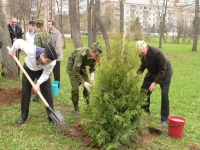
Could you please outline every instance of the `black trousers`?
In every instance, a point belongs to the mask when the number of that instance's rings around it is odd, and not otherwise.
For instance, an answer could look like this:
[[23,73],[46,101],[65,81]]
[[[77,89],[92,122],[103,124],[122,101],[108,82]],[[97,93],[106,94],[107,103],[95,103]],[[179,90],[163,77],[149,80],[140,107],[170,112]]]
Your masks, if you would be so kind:
[[59,81],[60,83],[60,61],[56,61],[56,64],[53,69],[54,79],[55,81]]
[[[29,110],[30,101],[32,86],[29,81],[23,73],[22,78],[22,89],[21,106],[21,118],[25,120],[28,118]],[[53,109],[53,100],[51,92],[51,88],[50,79],[49,79],[40,85],[40,89],[41,93],[51,108]],[[26,65],[27,64],[24,64],[24,68],[32,80],[33,82],[35,78],[38,79],[41,75],[43,71],[44,70],[34,71],[30,70]],[[46,110],[48,115],[50,114],[50,111],[49,113],[47,108]]]
[[[160,84],[161,92],[161,113],[160,111],[161,117],[161,121],[166,121],[168,119],[169,115],[169,96],[168,98],[169,91],[170,81],[166,82],[168,83]],[[150,96],[152,92],[149,91],[149,88],[152,82],[154,82],[155,79],[151,75],[149,76],[144,78],[143,85],[142,83],[141,89],[146,89],[147,91],[147,101],[146,105],[145,105],[142,107],[146,112],[150,114]]]

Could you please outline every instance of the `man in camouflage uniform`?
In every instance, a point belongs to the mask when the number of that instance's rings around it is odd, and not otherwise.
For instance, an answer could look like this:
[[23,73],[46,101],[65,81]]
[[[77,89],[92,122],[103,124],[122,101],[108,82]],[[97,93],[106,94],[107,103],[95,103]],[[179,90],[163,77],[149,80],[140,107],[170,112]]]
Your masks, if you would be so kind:
[[75,117],[80,117],[79,112],[79,108],[78,104],[79,100],[79,85],[84,85],[83,95],[85,99],[87,104],[89,104],[89,94],[91,85],[90,85],[88,76],[86,66],[89,66],[90,77],[93,82],[94,80],[94,75],[96,63],[99,61],[103,51],[102,46],[98,43],[93,43],[91,47],[89,48],[81,47],[72,52],[71,56],[68,59],[67,68],[67,72],[69,76],[72,88],[71,93],[72,97],[72,101],[74,105],[75,113]]

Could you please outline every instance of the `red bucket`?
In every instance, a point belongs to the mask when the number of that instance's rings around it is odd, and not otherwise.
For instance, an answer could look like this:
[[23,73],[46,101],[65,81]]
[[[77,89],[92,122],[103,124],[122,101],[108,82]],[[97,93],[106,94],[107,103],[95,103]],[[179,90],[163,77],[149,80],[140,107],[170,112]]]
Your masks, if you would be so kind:
[[168,134],[170,137],[177,138],[182,138],[182,134],[184,129],[185,119],[185,118],[178,116],[169,116],[168,119]]

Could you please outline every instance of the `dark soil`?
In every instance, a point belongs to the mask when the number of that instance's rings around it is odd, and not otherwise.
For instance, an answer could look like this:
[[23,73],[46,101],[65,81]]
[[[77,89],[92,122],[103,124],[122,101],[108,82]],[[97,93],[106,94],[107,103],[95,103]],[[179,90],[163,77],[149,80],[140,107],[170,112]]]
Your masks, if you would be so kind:
[[21,94],[22,88],[20,87],[16,87],[18,88],[11,88],[3,89],[5,88],[0,88],[0,106],[4,105],[8,105],[11,104],[17,100],[20,100],[21,96]]
[[[85,134],[84,131],[84,127],[79,124],[81,123],[77,122],[73,124],[72,124],[69,130],[68,129],[64,135],[68,137],[74,137],[78,139],[79,141],[84,143],[89,147],[91,146],[91,142],[90,137]],[[161,131],[157,129],[152,127],[148,127],[149,134],[141,137],[140,136],[137,143],[134,144],[139,147],[142,145],[148,144],[153,138],[160,135],[161,133],[162,135],[162,131]],[[94,147],[93,148],[101,149],[100,147],[96,146]]]

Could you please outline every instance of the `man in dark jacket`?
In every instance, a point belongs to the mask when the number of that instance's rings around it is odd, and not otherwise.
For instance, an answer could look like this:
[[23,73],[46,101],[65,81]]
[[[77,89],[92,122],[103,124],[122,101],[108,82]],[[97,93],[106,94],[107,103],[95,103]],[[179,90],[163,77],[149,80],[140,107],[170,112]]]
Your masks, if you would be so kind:
[[169,100],[168,96],[170,83],[171,79],[173,73],[171,65],[169,61],[159,49],[148,45],[143,41],[138,41],[136,44],[136,48],[138,51],[141,58],[141,64],[138,70],[138,73],[143,73],[146,68],[148,70],[147,74],[146,74],[142,85],[141,88],[147,90],[147,103],[143,108],[149,115],[150,113],[150,108],[149,110],[150,104],[150,95],[155,89],[157,84],[159,84],[161,88],[162,101],[161,104],[161,125],[163,126],[167,125],[167,122],[169,114]]
[[[8,30],[10,35],[11,41],[12,45],[16,39],[22,39],[22,31],[21,26],[20,28],[17,24],[17,19],[14,17],[13,16],[10,20],[10,23],[8,25]],[[16,56],[19,60],[19,54],[20,50],[16,51]],[[20,69],[17,64],[16,64],[18,71],[18,75],[20,75]]]
[[10,24],[8,24],[8,29],[9,31],[12,44],[13,44],[13,42],[17,39],[22,39],[22,31],[21,26],[20,28],[17,24],[17,19],[13,17],[13,18],[10,19]]

